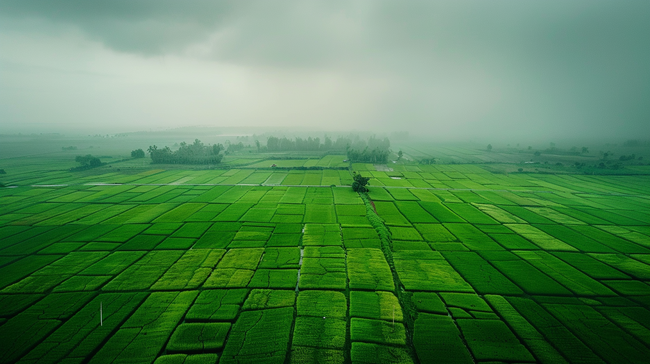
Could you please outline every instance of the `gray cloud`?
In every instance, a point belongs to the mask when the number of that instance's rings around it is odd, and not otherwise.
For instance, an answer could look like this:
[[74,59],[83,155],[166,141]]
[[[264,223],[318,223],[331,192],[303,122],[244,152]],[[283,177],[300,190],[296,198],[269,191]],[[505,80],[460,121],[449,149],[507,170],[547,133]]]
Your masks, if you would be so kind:
[[[189,94],[201,94],[204,101],[191,100],[182,123],[243,122],[252,125],[279,123],[285,126],[326,123],[333,126],[353,125],[388,129],[413,128],[445,136],[498,135],[507,129],[512,136],[551,135],[627,136],[649,131],[650,103],[650,45],[648,41],[650,5],[647,1],[458,1],[450,2],[416,1],[405,2],[387,1],[239,1],[225,2],[203,1],[4,1],[0,3],[0,33],[8,34],[0,47],[14,47],[22,35],[36,50],[39,38],[55,37],[69,54],[54,65],[46,59],[34,60],[34,66],[77,72],[117,74],[110,85],[103,81],[103,97],[132,92],[147,92],[147,106],[162,109],[150,111],[134,104],[120,116],[125,120],[148,115],[170,115],[163,123],[171,126],[183,111],[163,112],[169,105],[151,100],[188,99]],[[4,66],[0,77],[25,88],[25,73]],[[26,95],[11,107],[13,118],[39,98]],[[91,53],[118,59],[117,64],[74,60]],[[21,62],[30,47],[10,49],[18,58],[0,56],[2,64]],[[218,88],[220,97],[209,100],[204,96]],[[140,79],[135,89],[127,82],[114,79]],[[88,86],[88,81],[73,79],[80,89]],[[220,110],[210,109],[213,104],[224,105]],[[58,106],[58,113],[73,114]],[[197,69],[207,72],[203,81]],[[106,100],[93,100],[100,107]],[[32,84],[32,89],[48,89]],[[26,113],[37,119],[38,113]]]

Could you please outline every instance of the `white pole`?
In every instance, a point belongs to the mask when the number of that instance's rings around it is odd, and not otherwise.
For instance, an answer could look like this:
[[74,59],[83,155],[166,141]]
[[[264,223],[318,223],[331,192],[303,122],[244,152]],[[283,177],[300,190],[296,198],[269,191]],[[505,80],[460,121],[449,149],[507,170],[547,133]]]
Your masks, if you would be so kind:
[[103,302],[100,301],[100,326],[103,326]]

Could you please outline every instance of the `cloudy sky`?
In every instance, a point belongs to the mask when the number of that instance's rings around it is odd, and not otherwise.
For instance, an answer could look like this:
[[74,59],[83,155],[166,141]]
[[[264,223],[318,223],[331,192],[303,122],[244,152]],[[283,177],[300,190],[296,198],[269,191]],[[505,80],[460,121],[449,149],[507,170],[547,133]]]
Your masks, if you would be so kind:
[[0,132],[75,130],[83,131],[120,132],[195,125],[236,126],[310,127],[325,130],[348,129],[387,131],[407,130],[412,134],[429,134],[444,138],[507,137],[560,137],[567,136],[629,138],[650,135],[650,1],[642,0],[415,1],[379,0],[357,1],[142,1],[4,0],[0,2]]

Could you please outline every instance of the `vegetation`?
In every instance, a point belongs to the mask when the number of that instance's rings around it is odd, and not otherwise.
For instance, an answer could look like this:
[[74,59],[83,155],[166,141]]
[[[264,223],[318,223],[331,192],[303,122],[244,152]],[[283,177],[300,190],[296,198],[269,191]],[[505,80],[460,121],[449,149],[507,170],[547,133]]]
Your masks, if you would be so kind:
[[[121,172],[107,166],[70,174],[70,154],[55,143],[53,156],[5,158],[2,166],[12,172],[1,179],[13,187],[2,189],[0,216],[0,362],[227,362],[337,362],[398,361],[403,363],[450,362],[644,362],[650,353],[647,334],[650,259],[647,200],[650,190],[647,152],[609,146],[607,160],[597,153],[546,154],[527,165],[533,151],[503,149],[491,154],[483,147],[429,147],[410,143],[402,149],[410,158],[387,166],[346,162],[343,154],[291,152],[288,159],[269,159],[263,154],[231,152],[228,168],[203,169],[181,165],[150,165],[129,158],[120,161]],[[101,159],[128,154],[130,147],[110,149],[101,144]],[[604,173],[596,177],[583,173],[594,168]],[[436,155],[435,164],[419,163]],[[354,192],[359,190],[373,184],[372,192]]]
[[244,149],[244,144],[241,142],[234,144],[228,144],[228,146],[226,149],[226,154],[228,154],[240,151]]
[[99,167],[106,164],[101,162],[99,158],[89,154],[83,156],[79,155],[75,157],[75,161],[81,165],[70,170],[72,171],[81,171]]
[[100,159],[89,154],[88,155],[82,156],[76,156],[75,161],[81,164],[82,167],[97,167],[102,165],[102,163]]
[[131,152],[131,157],[134,158],[143,158],[145,157],[145,153],[144,150],[140,149],[136,149]]
[[424,158],[419,160],[419,164],[426,164],[424,165],[432,164],[436,164],[437,159],[435,158]]
[[174,151],[167,147],[160,149],[155,145],[149,147],[148,151],[154,164],[219,164],[224,156],[220,152],[224,149],[221,144],[205,145],[196,138],[193,144],[188,144],[182,141],[178,150]]
[[352,187],[353,191],[358,192],[368,192],[368,188],[366,187],[369,183],[370,177],[363,177],[360,173],[354,172],[353,175],[353,180]]
[[347,154],[348,159],[353,162],[376,163],[387,163],[390,151],[377,148],[370,150],[367,148],[362,150],[348,149]]

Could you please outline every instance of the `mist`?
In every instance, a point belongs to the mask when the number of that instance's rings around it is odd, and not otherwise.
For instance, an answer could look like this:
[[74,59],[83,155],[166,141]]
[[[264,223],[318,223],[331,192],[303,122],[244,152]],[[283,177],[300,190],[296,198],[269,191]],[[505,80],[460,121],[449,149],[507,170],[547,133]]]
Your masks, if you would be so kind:
[[607,140],[650,136],[650,29],[648,1],[411,1],[406,3],[393,1],[248,1],[244,2],[178,1],[7,1],[0,2],[0,133],[62,132],[69,133],[110,133],[170,129],[189,126],[275,128],[327,131],[356,130],[381,133],[401,131],[435,140],[496,140],[511,141],[580,139]]

